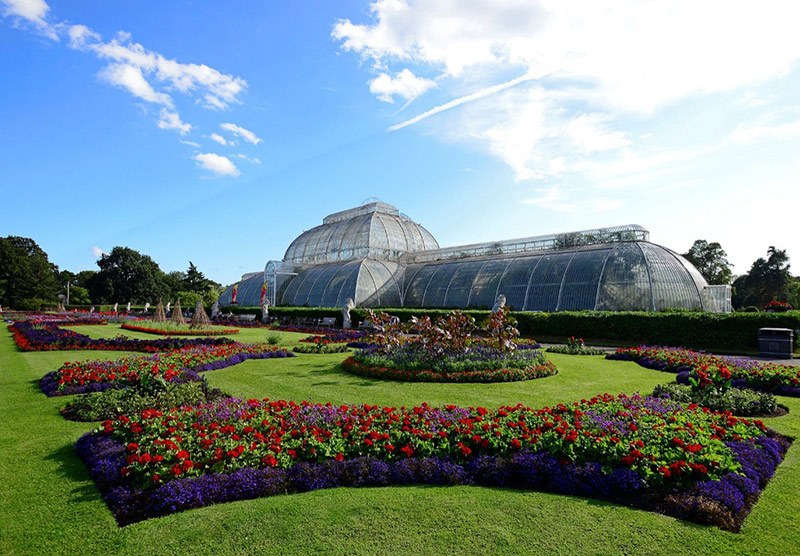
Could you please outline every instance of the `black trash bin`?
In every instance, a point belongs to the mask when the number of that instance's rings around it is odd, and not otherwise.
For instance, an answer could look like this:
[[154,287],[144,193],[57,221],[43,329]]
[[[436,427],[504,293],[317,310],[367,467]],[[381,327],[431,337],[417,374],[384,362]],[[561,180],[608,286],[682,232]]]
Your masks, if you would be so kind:
[[759,356],[764,357],[791,359],[793,352],[793,330],[784,328],[761,328],[758,335],[759,349]]

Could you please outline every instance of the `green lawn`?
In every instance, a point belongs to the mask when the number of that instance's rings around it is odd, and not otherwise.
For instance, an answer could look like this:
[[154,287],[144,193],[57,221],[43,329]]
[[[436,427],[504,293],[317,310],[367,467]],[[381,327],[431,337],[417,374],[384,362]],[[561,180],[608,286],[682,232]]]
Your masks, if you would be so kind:
[[[214,554],[442,554],[794,554],[800,545],[800,497],[796,495],[800,477],[800,449],[793,447],[738,535],[650,513],[587,499],[533,492],[471,487],[424,487],[337,489],[218,505],[118,528],[72,447],[76,439],[93,426],[65,421],[57,412],[69,398],[47,398],[38,390],[38,379],[67,360],[126,356],[125,352],[17,352],[6,327],[0,327],[0,544],[1,554]],[[300,355],[294,359],[254,360],[207,375],[212,385],[241,396],[402,405],[451,403],[488,406],[521,402],[534,406],[570,401],[604,392],[649,392],[655,384],[671,380],[670,375],[641,368],[634,363],[607,361],[600,357],[549,355],[561,371],[555,377],[519,383],[480,385],[381,382],[345,374],[338,365],[345,355]],[[800,433],[800,399],[780,398],[790,410],[789,415],[769,421],[770,426],[793,437]],[[118,325],[73,327],[94,337],[119,335]],[[270,332],[264,329],[242,329],[238,341],[263,341]],[[282,345],[294,345],[304,334],[281,333]],[[154,337],[125,331],[130,337]]]

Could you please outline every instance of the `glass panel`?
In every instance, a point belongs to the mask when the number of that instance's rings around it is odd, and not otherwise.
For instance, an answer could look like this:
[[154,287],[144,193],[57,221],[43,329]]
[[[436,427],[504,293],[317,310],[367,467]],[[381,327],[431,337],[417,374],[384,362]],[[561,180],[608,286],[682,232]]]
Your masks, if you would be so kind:
[[497,287],[504,272],[512,262],[512,259],[501,259],[497,260],[491,260],[485,263],[476,276],[472,286],[472,291],[469,300],[470,307],[481,308],[490,308],[495,304],[497,293]]
[[328,307],[335,307],[340,306],[339,303],[340,292],[344,283],[353,272],[357,272],[360,265],[360,261],[356,261],[341,265],[329,282],[325,288],[321,300],[321,306]]
[[295,296],[293,305],[300,306],[308,305],[308,298],[312,288],[326,267],[322,266],[318,266],[309,268],[300,275],[304,278]]
[[345,302],[348,298],[352,299],[357,303],[356,285],[358,280],[361,264],[360,262],[356,262],[350,265],[350,272],[345,279],[339,289],[337,299],[334,301],[332,306],[340,308],[343,307]]
[[654,302],[656,310],[660,310],[668,308],[686,308],[693,309],[702,307],[701,299],[696,284],[682,263],[665,249],[651,244],[643,243],[641,246],[648,263],[653,287]]
[[629,310],[653,310],[650,282],[647,265],[640,249],[635,242],[617,244],[608,259],[601,280],[601,288],[597,306],[598,310],[624,311]]
[[379,305],[387,307],[396,307],[400,306],[400,293],[399,286],[397,282],[397,276],[399,276],[399,269],[398,265],[394,263],[369,260],[365,262],[364,269],[374,281],[377,287],[377,295],[373,305]]
[[[454,263],[456,269],[449,282],[449,286],[444,297],[442,306],[457,308],[462,308],[466,307],[472,284],[477,273],[486,261],[474,261],[472,262],[462,262]],[[437,274],[434,280],[438,279],[439,274]]]
[[523,310],[526,299],[526,295],[532,272],[541,258],[539,255],[533,257],[515,258],[508,267],[500,282],[497,292],[506,296],[506,305],[510,307],[514,310]]
[[407,285],[404,296],[404,306],[417,307],[421,307],[425,290],[431,277],[438,268],[439,265],[433,264],[417,265],[407,267],[406,274]]
[[544,255],[532,274],[528,295],[525,306],[525,310],[536,311],[555,311],[557,306],[561,284],[566,269],[574,253],[569,252],[549,255]]
[[306,303],[308,307],[317,307],[322,305],[322,298],[328,284],[341,267],[339,264],[333,264],[322,267],[322,271],[312,287]]
[[605,261],[612,249],[594,249],[577,252],[571,262],[566,272],[560,300],[557,310],[591,310],[595,309],[600,276]]
[[438,265],[438,270],[432,277],[424,294],[423,303],[423,307],[443,307],[446,293],[448,287],[451,279],[458,268],[459,263],[447,263],[449,264]]

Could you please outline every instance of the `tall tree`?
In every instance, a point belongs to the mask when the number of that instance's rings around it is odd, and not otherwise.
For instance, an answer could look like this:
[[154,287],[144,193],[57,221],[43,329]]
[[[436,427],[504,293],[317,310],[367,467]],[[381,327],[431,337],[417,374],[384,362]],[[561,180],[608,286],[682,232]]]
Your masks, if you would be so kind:
[[197,293],[203,293],[209,288],[209,280],[206,279],[203,273],[199,271],[195,265],[189,260],[189,267],[185,275],[184,282],[184,290],[187,291]]
[[98,260],[99,272],[88,279],[87,283],[90,295],[94,302],[103,303],[125,302],[132,301],[136,303],[153,302],[160,297],[164,297],[169,293],[164,280],[164,274],[153,259],[130,248],[117,246],[112,249],[111,253],[105,254]]
[[714,242],[710,243],[705,240],[697,239],[688,252],[682,255],[697,268],[709,284],[716,285],[729,284],[731,280],[732,274],[731,266],[727,259],[727,255],[718,242]]
[[790,272],[789,258],[785,250],[777,249],[771,245],[768,250],[766,259],[762,257],[756,260],[752,265],[749,273],[738,278],[733,284],[735,291],[733,302],[738,307],[749,305],[762,306],[772,300],[785,301],[788,294],[788,289],[792,279]]
[[47,254],[33,239],[15,236],[0,238],[0,303],[5,306],[9,306],[17,308],[37,308],[41,302],[55,302],[58,291],[58,267],[49,261]]

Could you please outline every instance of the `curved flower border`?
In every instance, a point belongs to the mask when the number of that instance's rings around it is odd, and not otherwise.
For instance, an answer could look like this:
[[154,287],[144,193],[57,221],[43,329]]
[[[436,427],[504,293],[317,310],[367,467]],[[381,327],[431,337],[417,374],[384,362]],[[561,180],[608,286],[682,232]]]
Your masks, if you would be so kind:
[[239,332],[239,329],[231,328],[218,330],[209,329],[187,330],[175,330],[161,329],[154,327],[150,327],[133,325],[124,322],[121,326],[122,329],[151,334],[166,336],[220,336],[228,334],[235,334]]
[[357,361],[352,357],[348,357],[341,364],[344,370],[355,375],[378,379],[412,382],[472,383],[484,383],[507,382],[530,380],[554,376],[558,371],[554,363],[549,361],[526,368],[490,369],[479,371],[455,372],[449,373],[426,370],[393,369],[385,367],[373,367]]

